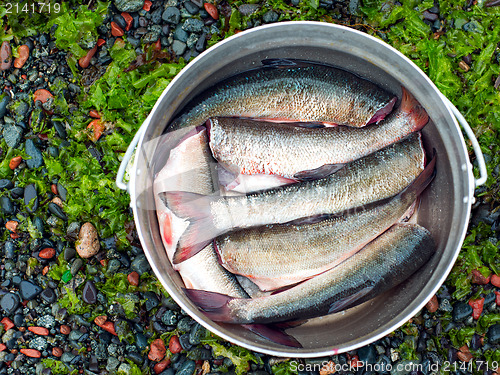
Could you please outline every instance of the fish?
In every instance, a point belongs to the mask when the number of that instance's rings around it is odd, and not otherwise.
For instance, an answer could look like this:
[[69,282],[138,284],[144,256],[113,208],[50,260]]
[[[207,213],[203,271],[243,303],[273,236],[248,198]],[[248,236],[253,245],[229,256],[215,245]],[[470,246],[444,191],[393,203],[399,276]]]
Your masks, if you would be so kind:
[[219,261],[229,272],[247,277],[263,291],[274,290],[303,281],[336,266],[354,254],[398,221],[411,216],[416,199],[434,178],[436,157],[434,157],[419,176],[402,192],[381,202],[376,202],[315,223],[299,225],[293,224],[278,224],[230,232],[215,239],[214,245]]
[[237,118],[210,118],[206,123],[210,148],[215,159],[230,173],[236,175],[275,175],[294,180],[306,179],[311,174],[316,178],[322,174],[326,176],[345,164],[379,150],[406,137],[411,133],[421,130],[427,123],[429,118],[425,110],[406,89],[402,88],[402,100],[398,110],[393,112],[378,124],[372,124],[362,128],[344,126],[315,128]]
[[425,164],[425,153],[421,140],[420,133],[413,133],[408,138],[348,164],[336,173],[320,179],[301,182],[272,189],[239,196],[224,197],[219,195],[207,196],[179,191],[160,192],[160,199],[178,216],[189,221],[189,226],[180,238],[173,259],[173,263],[180,263],[195,254],[215,238],[231,230],[247,228],[269,224],[283,224],[307,217],[317,217],[334,214],[393,196],[405,188],[423,171]]
[[[202,194],[211,194],[214,190],[214,179],[215,173],[212,168],[215,163],[208,147],[206,130],[203,126],[188,132],[177,146],[172,149],[165,164],[155,178],[153,187],[154,191],[157,216],[162,240],[171,263],[179,236],[187,228],[187,223],[175,215],[166,207],[161,199],[157,198],[159,192],[180,189]],[[208,244],[197,254],[185,262],[178,264],[174,264],[174,269],[178,271],[181,276],[186,287],[216,292],[242,298],[248,297],[233,275],[223,268],[219,263],[212,244]]]
[[185,294],[199,307],[208,318],[218,322],[237,324],[248,324],[253,323],[264,324],[309,319],[338,312],[354,306],[377,296],[405,281],[430,259],[436,248],[435,243],[429,231],[423,227],[415,224],[398,223],[385,232],[338,266],[282,292],[263,297],[250,299],[237,299],[219,294],[195,290],[184,290]]
[[269,59],[263,61],[263,66],[225,79],[197,97],[187,107],[169,126],[172,131],[183,127],[203,125],[208,118],[219,116],[228,117],[245,117],[283,121],[316,122],[331,125],[345,125],[360,127],[381,121],[392,109],[397,99],[394,95],[371,82],[345,70],[314,62],[286,59]]

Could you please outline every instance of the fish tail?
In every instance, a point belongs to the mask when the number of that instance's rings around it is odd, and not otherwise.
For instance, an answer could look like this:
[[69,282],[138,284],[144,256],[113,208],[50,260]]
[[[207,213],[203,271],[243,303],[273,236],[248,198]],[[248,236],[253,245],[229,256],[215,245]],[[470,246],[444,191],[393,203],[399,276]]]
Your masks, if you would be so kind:
[[401,196],[405,196],[418,197],[427,187],[431,183],[434,178],[436,174],[436,155],[434,154],[429,162],[422,172],[418,175],[406,189],[401,192]]
[[387,115],[391,113],[395,104],[398,98],[394,97],[383,107],[376,112],[373,117],[369,120],[367,124],[377,123],[384,119]]
[[267,339],[279,344],[286,346],[299,348],[303,347],[294,337],[286,333],[281,329],[274,325],[254,324],[244,324],[241,326],[260,336]]
[[195,255],[208,245],[216,235],[216,229],[213,224],[210,208],[211,197],[189,192],[171,191],[159,193],[159,196],[165,204],[176,216],[189,221],[189,225],[179,239],[176,251],[173,258],[173,263],[177,264]]
[[429,117],[426,111],[414,97],[411,93],[410,93],[402,86],[402,99],[400,109],[400,111],[409,117],[411,126],[412,126],[412,131],[416,132],[420,130],[428,123]]
[[219,293],[195,289],[183,289],[184,292],[192,302],[196,304],[204,313],[208,317],[214,321],[228,323],[236,323],[231,313],[231,310],[227,303],[236,298]]

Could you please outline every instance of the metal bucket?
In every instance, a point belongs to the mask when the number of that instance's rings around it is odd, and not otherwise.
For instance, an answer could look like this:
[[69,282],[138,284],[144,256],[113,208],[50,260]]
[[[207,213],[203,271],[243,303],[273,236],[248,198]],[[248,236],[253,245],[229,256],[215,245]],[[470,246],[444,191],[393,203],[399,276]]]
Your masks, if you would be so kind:
[[[117,177],[117,186],[129,190],[136,225],[143,248],[154,272],[170,295],[188,314],[205,327],[226,340],[249,349],[277,356],[314,357],[348,351],[369,344],[393,331],[417,313],[435,293],[448,275],[458,255],[466,232],[473,200],[474,187],[484,183],[486,179],[484,160],[474,135],[461,115],[419,68],[403,55],[380,40],[355,30],[340,26],[314,22],[287,22],[262,27],[243,32],[225,40],[200,55],[178,74],[158,100],[152,111],[137,133],[124,158]],[[374,82],[401,98],[401,86],[406,87],[425,108],[431,119],[423,131],[424,144],[428,150],[437,149],[437,176],[429,189],[423,193],[418,222],[430,230],[437,244],[437,252],[427,264],[403,284],[361,305],[343,312],[311,320],[300,326],[286,331],[301,342],[304,348],[298,349],[282,346],[261,338],[237,325],[218,324],[205,317],[181,290],[183,284],[180,277],[172,268],[162,244],[153,199],[152,184],[157,158],[156,142],[168,124],[189,100],[199,93],[225,78],[259,65],[266,58],[292,58],[323,62],[344,68]],[[480,180],[474,180],[463,136],[454,115],[459,119],[473,144],[481,175]],[[137,145],[137,149],[128,185],[123,182],[125,169]]]

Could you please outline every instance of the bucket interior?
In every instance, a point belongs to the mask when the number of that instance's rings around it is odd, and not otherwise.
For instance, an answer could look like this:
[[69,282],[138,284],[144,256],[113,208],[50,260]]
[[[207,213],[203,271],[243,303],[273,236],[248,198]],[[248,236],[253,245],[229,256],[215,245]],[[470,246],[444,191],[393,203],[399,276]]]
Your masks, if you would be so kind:
[[[250,349],[274,355],[301,357],[312,357],[350,350],[370,343],[394,330],[416,313],[432,296],[445,279],[461,247],[469,217],[472,183],[469,162],[461,133],[435,88],[424,74],[393,49],[360,32],[338,26],[305,22],[276,24],[242,33],[217,45],[194,60],[172,83],[159,100],[153,111],[143,139],[139,144],[131,182],[131,196],[136,224],[144,250],[155,273],[170,294],[184,310],[208,329],[232,342]],[[152,183],[155,173],[164,165],[166,152],[156,144],[161,135],[168,131],[167,125],[191,99],[217,82],[260,65],[262,60],[271,58],[290,58],[321,62],[337,66],[366,78],[401,98],[401,86],[405,86],[425,108],[431,119],[422,132],[425,147],[429,154],[435,149],[437,154],[437,175],[428,189],[423,193],[418,214],[418,223],[429,229],[437,245],[437,251],[430,261],[408,280],[389,291],[361,305],[333,315],[312,319],[300,326],[286,331],[303,345],[302,349],[289,348],[259,337],[237,325],[217,324],[206,318],[182,292],[183,283],[170,264],[161,241],[154,205]]]

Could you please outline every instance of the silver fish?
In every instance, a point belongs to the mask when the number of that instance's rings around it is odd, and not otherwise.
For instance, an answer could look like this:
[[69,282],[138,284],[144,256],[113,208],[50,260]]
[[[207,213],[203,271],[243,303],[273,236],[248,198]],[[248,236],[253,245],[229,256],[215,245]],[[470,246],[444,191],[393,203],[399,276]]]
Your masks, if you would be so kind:
[[173,261],[177,264],[195,254],[214,238],[233,229],[239,229],[276,223],[287,223],[301,218],[335,214],[356,207],[393,196],[405,188],[424,170],[425,156],[419,133],[415,133],[406,139],[349,164],[335,174],[316,180],[303,182],[241,196],[225,197],[215,196],[209,197],[183,192],[168,192],[160,193],[160,197],[173,212],[180,217],[187,219],[191,223],[180,239]]
[[336,267],[284,291],[269,296],[251,299],[236,299],[218,294],[194,290],[184,290],[188,297],[202,309],[209,318],[215,321],[240,324],[257,323],[271,323],[307,319],[337,312],[372,298],[403,282],[427,262],[435,250],[435,244],[428,230],[420,226],[412,224],[396,224],[357,253]]
[[[208,149],[206,131],[203,126],[185,135],[181,143],[171,150],[169,157],[165,165],[155,178],[154,185],[155,197],[161,192],[171,190],[184,190],[202,194],[211,194],[214,190],[211,167],[214,162]],[[185,262],[174,266],[181,276],[186,287],[216,292],[231,295],[235,297],[245,298],[247,295],[240,286],[233,275],[220,266],[211,243],[197,254]],[[172,260],[178,238],[187,226],[185,221],[175,216],[164,204],[161,199],[156,198],[156,209],[162,240],[170,260]]]
[[346,126],[315,128],[237,118],[212,118],[206,122],[210,148],[215,159],[234,175],[276,175],[291,179],[301,179],[305,177],[321,178],[328,174],[339,165],[353,161],[401,140],[413,132],[421,130],[428,121],[428,115],[411,94],[403,88],[402,102],[398,110],[393,112],[380,123],[360,128],[355,128]]
[[359,127],[382,120],[392,109],[396,100],[394,96],[372,83],[344,70],[316,63],[294,60],[271,59],[263,62],[266,66],[233,76],[219,83],[196,99],[181,116],[172,122],[171,129],[175,130],[182,127],[202,125],[208,118],[217,116],[232,117],[247,117],[274,120],[301,121],[310,121]]
[[214,244],[221,264],[231,273],[246,276],[264,291],[275,290],[310,278],[336,266],[354,254],[398,221],[412,214],[408,212],[419,195],[427,186],[434,176],[435,157],[413,183],[402,192],[381,202],[376,202],[364,207],[316,223],[299,225],[279,224],[231,232],[215,239]]

